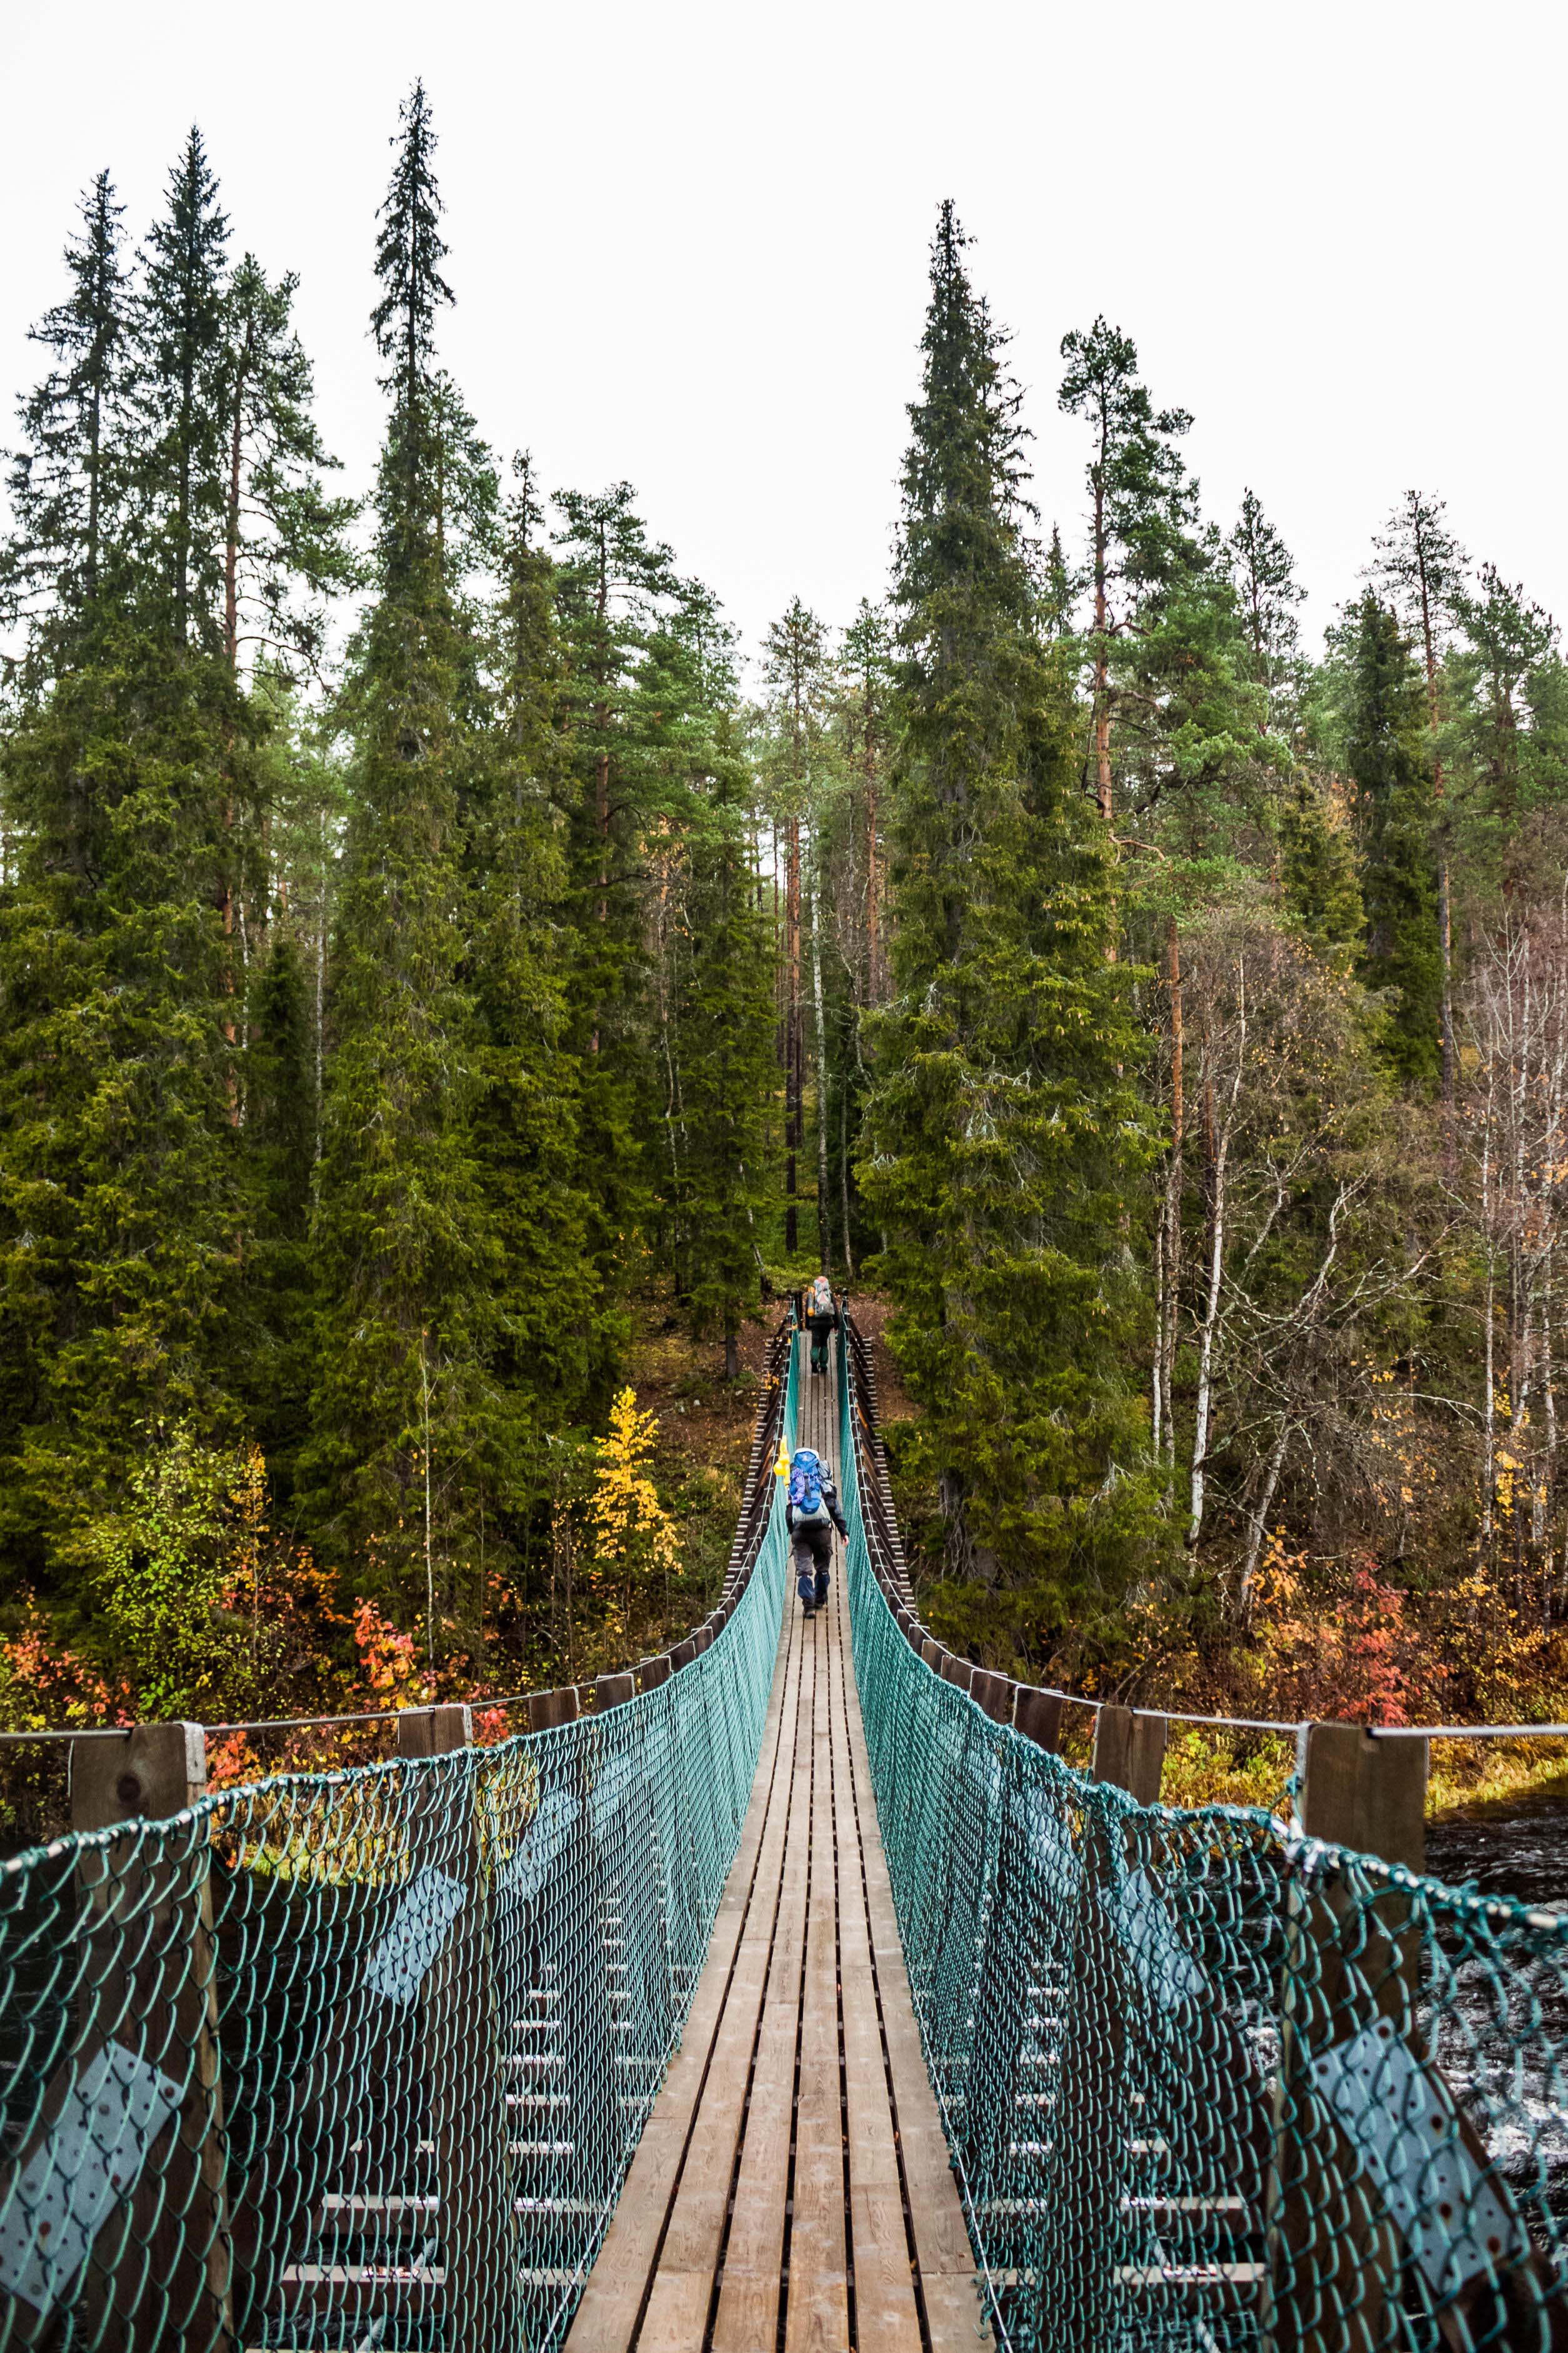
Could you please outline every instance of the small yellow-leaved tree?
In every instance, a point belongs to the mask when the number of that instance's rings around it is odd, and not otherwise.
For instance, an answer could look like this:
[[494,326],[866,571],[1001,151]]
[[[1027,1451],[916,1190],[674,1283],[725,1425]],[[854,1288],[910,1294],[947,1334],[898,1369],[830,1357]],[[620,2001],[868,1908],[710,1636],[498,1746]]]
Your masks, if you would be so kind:
[[605,1637],[608,1645],[626,1645],[636,1620],[647,1620],[656,1589],[662,1584],[662,1606],[668,1617],[671,1580],[679,1568],[679,1541],[676,1525],[659,1498],[649,1468],[658,1426],[653,1412],[638,1412],[635,1393],[629,1387],[619,1392],[611,1408],[609,1431],[595,1445],[596,1471],[585,1514],[597,1580],[605,1606]]

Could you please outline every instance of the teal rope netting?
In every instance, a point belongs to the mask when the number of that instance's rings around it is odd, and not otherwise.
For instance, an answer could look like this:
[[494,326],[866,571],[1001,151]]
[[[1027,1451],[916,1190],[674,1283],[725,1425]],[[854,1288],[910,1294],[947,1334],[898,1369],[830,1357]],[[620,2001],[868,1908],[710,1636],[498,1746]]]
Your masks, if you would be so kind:
[[[174,1820],[59,1840],[0,1869],[0,2348],[134,2348],[462,2347],[469,2353],[542,2353],[563,2338],[685,2019],[749,1800],[773,1670],[787,1568],[781,1482],[773,1482],[752,1567],[718,1639],[667,1681],[600,1715],[487,1747],[330,1774],[286,1776],[215,1796]],[[797,1388],[793,1349],[781,1414],[771,1426],[793,1445]]]
[[854,1654],[879,1818],[916,2012],[998,2339],[1021,2353],[1264,2345],[1289,2353],[1568,2346],[1568,1920],[1466,1894],[1300,1836],[1266,1812],[1142,1808],[999,1723],[922,1662],[896,1620],[867,1538],[867,1494],[879,1497],[873,1436],[847,1345],[841,1353],[841,1444]]

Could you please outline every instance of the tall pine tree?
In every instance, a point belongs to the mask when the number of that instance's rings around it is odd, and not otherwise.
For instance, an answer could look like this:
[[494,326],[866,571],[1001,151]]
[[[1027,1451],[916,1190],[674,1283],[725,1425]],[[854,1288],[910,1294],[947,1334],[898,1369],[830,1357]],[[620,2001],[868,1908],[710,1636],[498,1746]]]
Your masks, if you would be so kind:
[[405,101],[375,261],[383,292],[372,318],[391,410],[376,489],[375,596],[356,647],[343,712],[356,743],[331,977],[329,1066],[313,1248],[321,1304],[311,1439],[300,1462],[314,1522],[331,1552],[374,1544],[397,1597],[425,1618],[430,1641],[466,1546],[475,1482],[468,1466],[485,1395],[498,1252],[468,1124],[482,1083],[472,1013],[461,970],[468,924],[459,811],[475,755],[464,691],[476,663],[447,520],[448,418],[434,361],[437,311],[454,298],[443,277],[434,129],[422,84]]
[[[30,404],[29,480],[49,470],[78,491],[20,518],[61,586],[51,613],[38,619],[7,759],[8,791],[28,846],[0,939],[10,1082],[23,1090],[5,1152],[13,1203],[51,1201],[41,1249],[18,1218],[15,1293],[30,1340],[24,1397],[9,1436],[8,1513],[43,1553],[67,1562],[100,1556],[132,1460],[183,1421],[210,1432],[232,1428],[226,1330],[244,1237],[232,1009],[223,930],[225,754],[245,714],[216,636],[222,518],[216,466],[225,224],[198,132],[171,174],[167,208],[150,234],[143,285],[122,311],[108,183],[100,181],[73,269],[73,298],[47,330],[63,361],[76,354],[76,393]],[[27,1064],[48,1071],[46,1119],[26,1113]],[[65,442],[48,434],[71,417]]]
[[1003,340],[964,269],[963,232],[946,203],[934,241],[921,396],[912,408],[897,572],[903,727],[893,776],[894,1000],[871,1026],[876,1062],[861,1183],[889,1239],[883,1267],[897,1304],[895,1348],[924,1415],[921,1442],[942,1499],[947,1577],[932,1612],[960,1642],[1035,1661],[1103,1632],[1130,1581],[1147,1565],[1157,1513],[1142,1410],[1130,1388],[1126,1354],[1140,1308],[1124,1227],[1128,1187],[1145,1152],[1141,1109],[1126,1071],[1137,1054],[1127,969],[1110,960],[1117,915],[1109,841],[1084,811],[1071,772],[1068,681],[1038,634],[1036,592],[1021,539],[1019,394],[1003,371]]
[[1346,749],[1348,768],[1358,791],[1364,855],[1363,890],[1366,929],[1362,976],[1373,990],[1393,992],[1384,1055],[1398,1078],[1425,1086],[1439,1073],[1442,973],[1435,882],[1433,787],[1424,690],[1396,617],[1369,591],[1355,610],[1350,640]]

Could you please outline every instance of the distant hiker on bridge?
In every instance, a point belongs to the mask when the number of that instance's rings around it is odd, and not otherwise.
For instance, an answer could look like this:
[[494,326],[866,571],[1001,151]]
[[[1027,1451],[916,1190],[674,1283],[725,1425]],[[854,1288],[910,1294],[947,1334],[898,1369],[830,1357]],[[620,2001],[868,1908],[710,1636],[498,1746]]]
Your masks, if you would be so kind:
[[822,1273],[816,1277],[805,1296],[805,1320],[811,1335],[810,1366],[814,1373],[826,1373],[827,1366],[827,1348],[829,1336],[838,1327],[839,1318],[834,1304],[830,1278]]
[[793,1559],[805,1617],[809,1618],[826,1602],[829,1588],[834,1527],[846,1538],[848,1533],[829,1466],[810,1448],[801,1448],[793,1455],[785,1512],[786,1524],[793,1539]]

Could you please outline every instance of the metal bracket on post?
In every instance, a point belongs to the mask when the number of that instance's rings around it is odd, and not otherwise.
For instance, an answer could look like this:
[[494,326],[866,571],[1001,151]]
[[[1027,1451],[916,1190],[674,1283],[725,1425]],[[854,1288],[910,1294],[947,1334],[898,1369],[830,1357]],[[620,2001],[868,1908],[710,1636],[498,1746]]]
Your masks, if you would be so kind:
[[476,1817],[471,1711],[465,1705],[405,1710],[398,1719],[398,1755],[410,1761],[452,1756],[448,1768],[415,1777],[405,1785],[413,1871],[410,1892],[427,1885],[426,1914],[446,1915],[450,1924],[420,1986],[426,2089],[437,2168],[445,2277],[445,2342],[453,2353],[486,2353],[523,2344],[515,2199],[502,2081],[487,1892]]

